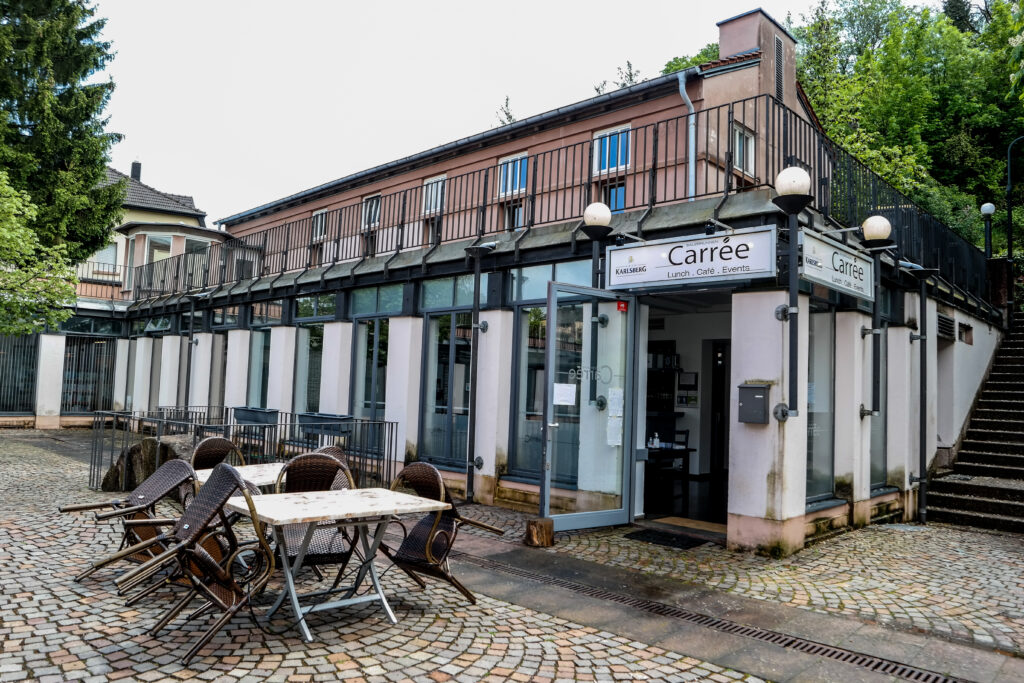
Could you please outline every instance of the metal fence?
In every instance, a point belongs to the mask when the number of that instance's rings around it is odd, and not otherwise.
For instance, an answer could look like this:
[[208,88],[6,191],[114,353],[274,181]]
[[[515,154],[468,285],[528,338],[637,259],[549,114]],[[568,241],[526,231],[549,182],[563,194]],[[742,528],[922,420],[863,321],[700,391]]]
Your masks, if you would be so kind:
[[778,172],[789,165],[802,165],[812,175],[816,208],[845,227],[858,225],[869,215],[882,212],[894,226],[893,237],[906,257],[941,271],[944,279],[984,299],[985,260],[981,251],[922,210],[821,133],[819,129],[766,94],[654,123],[613,131],[594,138],[500,162],[402,190],[365,199],[311,217],[291,221],[215,245],[202,252],[177,256],[136,267],[134,297],[142,299],[420,248],[425,255],[442,243],[579,219],[588,203],[601,199],[615,211],[628,211],[771,186]]
[[27,335],[18,337],[0,336],[0,414],[34,414],[38,344],[38,335]]
[[[97,411],[93,416],[92,447],[89,484],[92,489],[100,488],[104,476],[121,455],[146,438],[153,438],[159,443],[172,436],[185,436],[193,445],[210,436],[220,436],[230,439],[239,449],[249,464],[286,461],[299,454],[327,446],[341,447],[358,487],[388,487],[397,470],[401,455],[397,447],[397,423],[338,416],[261,411],[265,419],[252,420],[251,409],[214,407],[164,407],[156,410],[127,412]],[[127,467],[121,470],[127,476]]]
[[127,286],[126,278],[129,273],[129,269],[123,265],[87,261],[76,265],[76,276],[78,280],[78,284],[76,292],[79,297],[109,300],[123,300],[131,298]]
[[112,337],[78,336],[67,335],[65,339],[65,353],[61,399],[61,415],[78,415],[89,414],[98,410],[108,410],[112,409],[114,371],[117,343],[117,339]]

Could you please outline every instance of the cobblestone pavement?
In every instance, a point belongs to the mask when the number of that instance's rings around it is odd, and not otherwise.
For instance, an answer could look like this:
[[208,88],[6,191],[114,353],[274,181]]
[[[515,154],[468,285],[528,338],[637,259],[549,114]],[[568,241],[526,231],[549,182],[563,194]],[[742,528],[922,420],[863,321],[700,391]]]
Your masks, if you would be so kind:
[[498,680],[758,680],[740,673],[570,621],[480,595],[477,606],[467,605],[455,591],[435,586],[420,592],[399,572],[386,573],[384,581],[400,623],[391,626],[374,606],[316,616],[310,620],[317,642],[307,645],[292,632],[271,636],[257,629],[247,615],[238,615],[186,669],[177,661],[198,635],[197,626],[175,623],[158,638],[145,633],[169,601],[166,593],[129,608],[111,590],[112,572],[100,572],[78,585],[70,579],[99,551],[117,545],[113,525],[94,523],[89,515],[59,515],[57,505],[99,499],[101,495],[86,489],[86,464],[54,454],[30,434],[0,433],[0,562],[3,590],[0,599],[0,681],[116,680],[177,681],[194,677],[210,681],[288,680],[443,681]]
[[[559,534],[552,552],[700,584],[749,597],[817,611],[851,615],[895,627],[920,631],[1024,655],[1024,536],[934,524],[925,527],[899,524],[871,526],[842,535],[780,560],[731,551],[712,543],[684,550],[624,538],[633,528],[625,527]],[[505,538],[519,541],[528,514],[474,505],[466,514],[511,530]]]

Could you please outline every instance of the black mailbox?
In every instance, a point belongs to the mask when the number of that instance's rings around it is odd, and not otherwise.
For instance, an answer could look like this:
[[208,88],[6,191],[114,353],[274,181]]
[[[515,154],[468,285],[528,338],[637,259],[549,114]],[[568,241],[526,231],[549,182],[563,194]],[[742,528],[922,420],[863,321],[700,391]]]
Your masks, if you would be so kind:
[[766,383],[746,383],[739,386],[738,413],[738,422],[757,424],[767,424],[769,420],[769,399],[770,385]]

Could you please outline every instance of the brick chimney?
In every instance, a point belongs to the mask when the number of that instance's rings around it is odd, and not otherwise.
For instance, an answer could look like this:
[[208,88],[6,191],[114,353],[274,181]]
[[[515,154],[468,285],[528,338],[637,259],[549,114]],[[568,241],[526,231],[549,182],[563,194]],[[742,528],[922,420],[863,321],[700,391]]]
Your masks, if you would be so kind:
[[131,177],[133,180],[141,182],[141,162],[137,161],[133,161],[131,168]]

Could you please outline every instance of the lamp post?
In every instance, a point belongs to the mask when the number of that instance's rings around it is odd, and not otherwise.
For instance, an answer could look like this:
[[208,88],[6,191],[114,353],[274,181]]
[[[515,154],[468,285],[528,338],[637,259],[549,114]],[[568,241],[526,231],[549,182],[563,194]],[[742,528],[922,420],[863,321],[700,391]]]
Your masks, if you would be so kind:
[[789,301],[788,309],[781,305],[776,312],[777,318],[789,321],[789,372],[788,405],[785,411],[785,417],[798,415],[798,350],[799,334],[798,323],[799,301],[799,284],[798,261],[799,237],[798,214],[806,208],[814,198],[809,194],[811,182],[809,174],[801,167],[788,167],[780,172],[776,178],[775,188],[778,195],[772,200],[787,216],[788,239]]
[[[881,303],[879,294],[881,286],[881,252],[894,246],[894,242],[889,238],[891,234],[891,223],[882,215],[873,215],[864,220],[861,227],[863,236],[862,246],[871,252],[873,258],[874,298],[872,312],[872,326],[871,333],[873,337],[872,347],[873,363],[872,403],[871,416],[878,416],[881,403],[881,365],[880,361],[881,351]],[[866,414],[862,410],[862,417]]]
[[469,413],[467,429],[466,501],[471,504],[474,500],[474,488],[475,470],[483,467],[483,460],[475,454],[475,437],[477,417],[477,409],[476,405],[479,345],[479,333],[487,330],[487,325],[479,320],[480,304],[481,261],[482,257],[493,252],[497,245],[494,241],[467,246],[465,249],[466,255],[474,260],[474,280],[472,318],[472,332],[471,351]]
[[938,269],[926,268],[901,260],[898,264],[907,270],[919,283],[919,333],[910,335],[911,341],[920,341],[919,354],[919,372],[920,376],[919,391],[919,477],[910,481],[915,481],[919,484],[918,495],[918,519],[922,524],[926,524],[926,503],[928,478],[927,445],[927,409],[928,393],[927,370],[927,284],[929,277],[938,274]]
[[990,259],[992,256],[992,216],[995,212],[995,208],[994,204],[986,202],[980,207],[980,211],[984,219],[985,225],[985,253],[986,259]]
[[[603,269],[601,265],[601,251],[602,243],[613,230],[610,226],[611,212],[608,206],[600,202],[596,202],[587,206],[584,212],[584,224],[582,230],[592,243],[592,287],[599,290],[603,285]],[[597,299],[591,302],[590,366],[589,381],[589,401],[594,402],[597,398],[597,330],[600,320]]]

